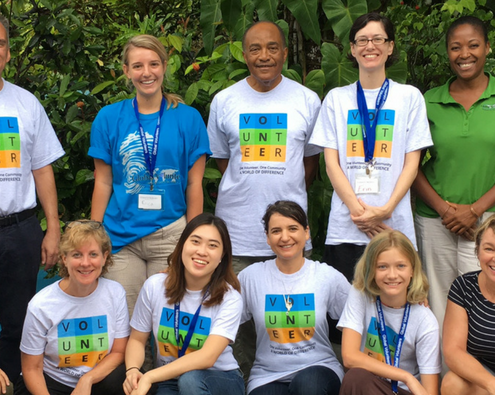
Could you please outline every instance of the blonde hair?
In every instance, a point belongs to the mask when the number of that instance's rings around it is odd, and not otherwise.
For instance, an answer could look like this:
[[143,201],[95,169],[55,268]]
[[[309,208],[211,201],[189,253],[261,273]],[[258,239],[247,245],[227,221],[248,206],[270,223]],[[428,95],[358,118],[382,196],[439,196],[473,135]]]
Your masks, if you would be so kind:
[[479,227],[476,231],[475,236],[474,234],[475,248],[475,252],[477,256],[479,252],[479,249],[483,235],[486,230],[491,229],[495,234],[495,214],[493,214],[484,221]]
[[111,252],[112,248],[110,239],[102,224],[96,221],[84,220],[79,220],[69,223],[60,241],[59,252],[59,275],[64,278],[70,277],[66,266],[64,265],[62,257],[66,257],[70,252],[80,247],[92,239],[94,239],[100,248],[103,255],[108,252],[100,277],[108,272],[108,268],[113,265],[113,261]]
[[398,231],[394,230],[381,232],[371,240],[357,264],[355,270],[353,285],[357,289],[364,293],[374,300],[380,295],[381,291],[375,280],[375,276],[377,261],[380,254],[392,248],[396,248],[408,259],[412,266],[413,270],[413,275],[407,291],[407,301],[412,304],[423,302],[427,298],[429,286],[426,276],[423,271],[419,256],[410,240],[405,235]]
[[[166,50],[162,43],[155,37],[150,35],[140,35],[132,37],[128,40],[123,49],[122,56],[122,64],[128,65],[128,60],[130,51],[134,48],[143,48],[151,50],[157,54],[161,60],[162,64],[168,61],[168,55]],[[172,108],[176,108],[179,103],[184,103],[183,99],[179,95],[170,93],[163,92],[163,86],[162,91],[165,98],[167,102],[167,111],[172,105]]]

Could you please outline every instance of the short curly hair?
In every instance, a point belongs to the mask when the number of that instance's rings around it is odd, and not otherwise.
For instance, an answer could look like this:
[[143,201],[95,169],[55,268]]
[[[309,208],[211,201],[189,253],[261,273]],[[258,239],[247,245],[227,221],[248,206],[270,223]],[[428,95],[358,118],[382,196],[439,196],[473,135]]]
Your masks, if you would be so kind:
[[64,264],[62,258],[67,256],[70,252],[80,247],[92,239],[96,241],[100,248],[103,255],[108,252],[100,277],[108,272],[108,268],[113,265],[113,261],[111,252],[112,248],[110,238],[100,222],[87,220],[78,220],[69,223],[64,233],[61,238],[59,250],[59,275],[63,278],[68,278],[69,274],[67,268]]

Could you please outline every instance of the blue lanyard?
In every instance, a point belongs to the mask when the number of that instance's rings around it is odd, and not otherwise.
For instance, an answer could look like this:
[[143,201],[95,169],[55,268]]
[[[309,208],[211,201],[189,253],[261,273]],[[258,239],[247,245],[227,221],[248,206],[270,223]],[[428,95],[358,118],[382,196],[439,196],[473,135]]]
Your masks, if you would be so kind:
[[165,98],[163,96],[162,98],[159,115],[154,135],[151,156],[149,151],[146,137],[145,132],[139,119],[139,113],[137,100],[135,97],[133,100],[133,105],[136,117],[139,125],[139,129],[141,141],[144,153],[145,160],[150,176],[150,190],[153,191],[154,174],[154,170],[156,162],[157,155],[161,121],[163,114],[166,102]]
[[[405,335],[406,330],[409,318],[410,310],[410,303],[406,303],[401,326],[399,334],[397,339],[397,343],[394,357],[394,361],[393,366],[391,361],[391,355],[387,336],[384,316],[381,302],[379,296],[377,296],[376,302],[377,312],[378,310],[379,328],[380,336],[381,338],[385,356],[386,363],[395,367],[399,367],[399,362]],[[393,393],[396,395],[398,394],[398,381],[391,381],[392,389]]]
[[185,353],[189,345],[197,322],[202,305],[209,293],[208,289],[203,296],[202,300],[193,317],[189,326],[188,331],[181,347],[179,347],[180,341],[179,327],[180,315],[180,302],[174,305],[174,328],[175,334],[178,350],[178,358],[182,357]]
[[369,113],[363,89],[359,80],[357,82],[357,97],[358,107],[361,118],[362,129],[365,154],[365,162],[370,163],[373,161],[376,137],[376,129],[379,112],[386,100],[388,96],[389,84],[389,80],[386,78],[381,87],[376,100],[375,109],[375,117],[371,124],[369,120]]

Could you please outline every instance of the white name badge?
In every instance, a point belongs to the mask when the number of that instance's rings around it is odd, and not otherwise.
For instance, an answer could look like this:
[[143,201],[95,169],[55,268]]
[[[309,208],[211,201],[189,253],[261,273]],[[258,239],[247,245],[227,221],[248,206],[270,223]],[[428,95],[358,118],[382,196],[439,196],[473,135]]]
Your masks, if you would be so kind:
[[355,180],[355,186],[354,191],[356,195],[361,194],[377,194],[380,192],[379,181],[379,175],[365,175],[363,176],[357,176]]
[[161,210],[162,208],[162,196],[158,194],[157,195],[149,194],[139,194],[138,197],[138,209],[147,210]]

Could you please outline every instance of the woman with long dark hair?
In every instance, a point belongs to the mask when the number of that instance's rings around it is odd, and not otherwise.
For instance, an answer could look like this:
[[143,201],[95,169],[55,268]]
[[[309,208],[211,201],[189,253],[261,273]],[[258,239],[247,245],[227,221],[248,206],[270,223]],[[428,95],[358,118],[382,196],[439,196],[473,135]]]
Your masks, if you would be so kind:
[[[127,378],[124,384],[126,395],[145,395],[153,383],[158,383],[157,394],[162,395],[177,393],[195,395],[201,394],[240,395],[244,394],[244,383],[237,363],[229,346],[235,339],[239,324],[242,307],[239,282],[232,269],[232,252],[230,238],[224,221],[210,213],[204,213],[194,218],[185,228],[174,251],[168,260],[168,271],[149,277],[140,293],[131,322],[132,329],[125,357]],[[144,361],[144,349],[151,331],[157,348],[155,368],[143,374],[140,370]]]

